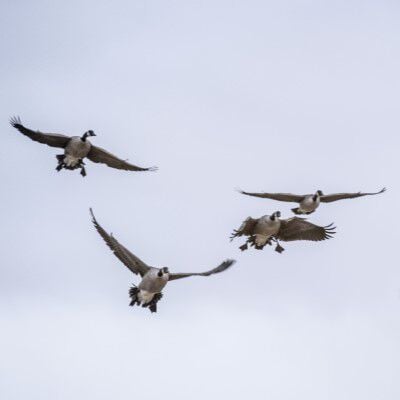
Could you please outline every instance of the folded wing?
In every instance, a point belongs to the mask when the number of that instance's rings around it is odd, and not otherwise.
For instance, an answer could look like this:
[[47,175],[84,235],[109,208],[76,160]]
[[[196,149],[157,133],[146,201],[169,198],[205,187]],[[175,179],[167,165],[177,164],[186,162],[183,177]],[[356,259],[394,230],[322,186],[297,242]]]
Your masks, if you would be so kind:
[[229,268],[235,263],[235,260],[229,259],[223,262],[217,267],[211,270],[205,272],[199,273],[171,273],[169,276],[169,280],[173,280],[194,276],[208,276],[226,271]]
[[89,153],[87,156],[90,160],[96,163],[102,163],[112,168],[131,171],[152,171],[157,170],[157,167],[144,168],[131,164],[124,160],[120,159],[111,153],[99,147],[92,145]]
[[92,217],[92,221],[96,229],[105,242],[119,260],[135,274],[139,274],[143,277],[150,268],[150,267],[137,257],[133,254],[126,248],[117,241],[113,236],[108,234],[101,226],[97,221],[91,208],[90,210]]
[[328,239],[333,237],[335,227],[331,224],[327,226],[322,227],[314,224],[302,218],[295,217],[285,220],[281,220],[281,226],[279,231],[277,235],[275,235],[278,240],[287,241],[305,240],[312,241],[320,241]]
[[12,117],[10,120],[10,124],[20,132],[31,139],[35,141],[40,143],[45,144],[51,147],[61,148],[65,148],[69,141],[71,137],[64,135],[52,133],[43,133],[39,131],[34,131],[27,128],[23,126],[19,117]]

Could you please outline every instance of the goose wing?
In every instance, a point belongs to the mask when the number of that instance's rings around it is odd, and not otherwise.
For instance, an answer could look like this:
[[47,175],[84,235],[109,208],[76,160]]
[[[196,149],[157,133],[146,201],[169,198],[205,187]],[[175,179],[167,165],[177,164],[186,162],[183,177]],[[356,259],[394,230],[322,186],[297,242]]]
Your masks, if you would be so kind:
[[320,197],[320,201],[323,202],[327,203],[337,201],[337,200],[348,199],[356,198],[364,196],[380,194],[386,191],[386,188],[382,188],[380,191],[371,193],[364,193],[360,192],[354,193],[335,193],[337,194],[324,195]]
[[312,223],[302,218],[294,217],[286,220],[281,220],[281,226],[279,231],[276,237],[278,240],[287,241],[305,240],[312,241],[320,241],[328,239],[335,233],[334,229],[337,229],[332,224],[325,226],[319,226]]
[[255,227],[258,221],[258,219],[254,219],[250,217],[248,217],[241,225],[238,229],[234,230],[230,237],[231,242],[235,237],[239,237],[245,235],[245,236],[249,236],[253,234],[254,230]]
[[92,221],[97,231],[103,239],[107,245],[112,251],[119,260],[135,274],[138,274],[143,277],[150,268],[150,267],[132,253],[115,239],[112,234],[110,235],[105,231],[97,221],[91,208],[90,212],[92,216]]
[[215,268],[205,272],[199,273],[173,273],[169,274],[169,280],[173,280],[194,276],[208,276],[219,273],[225,271],[233,265],[236,261],[231,259],[227,259],[218,266]]
[[34,131],[23,126],[19,117],[12,117],[10,120],[10,124],[20,132],[31,139],[35,141],[52,147],[61,148],[65,148],[71,137],[65,135],[52,133],[43,133],[39,131]]
[[287,193],[259,193],[247,192],[240,190],[239,191],[240,193],[245,195],[262,198],[266,198],[279,201],[288,202],[296,202],[300,203],[304,198],[307,195],[298,195]]
[[90,160],[96,163],[103,163],[112,168],[131,171],[153,171],[157,169],[156,167],[143,168],[129,163],[117,157],[111,153],[99,147],[92,145],[90,150],[87,156]]

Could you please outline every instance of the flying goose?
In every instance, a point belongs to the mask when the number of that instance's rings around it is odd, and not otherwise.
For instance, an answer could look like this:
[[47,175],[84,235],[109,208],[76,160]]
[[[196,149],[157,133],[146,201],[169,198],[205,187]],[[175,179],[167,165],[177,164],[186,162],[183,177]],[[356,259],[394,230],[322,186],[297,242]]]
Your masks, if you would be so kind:
[[320,241],[328,239],[335,233],[333,224],[322,227],[309,222],[303,218],[295,217],[288,219],[280,219],[281,214],[278,210],[271,215],[265,215],[257,219],[249,217],[243,222],[239,229],[234,230],[230,238],[232,242],[235,237],[248,236],[246,243],[239,247],[243,251],[248,249],[248,244],[255,247],[257,250],[261,250],[268,244],[276,243],[275,251],[282,253],[285,249],[279,244],[279,240],[286,241],[308,240],[309,241]]
[[240,193],[250,196],[265,198],[286,202],[295,202],[299,203],[299,207],[291,209],[296,215],[307,214],[311,214],[317,209],[321,202],[324,203],[328,203],[344,199],[350,199],[364,196],[380,194],[386,191],[386,188],[382,188],[380,191],[372,193],[364,193],[360,192],[354,193],[339,193],[326,195],[325,196],[321,190],[316,191],[314,194],[298,195],[287,193],[252,193],[239,190]]
[[19,117],[11,117],[10,124],[20,132],[34,141],[45,144],[51,147],[64,148],[64,154],[58,155],[56,157],[58,161],[57,171],[64,169],[72,170],[80,168],[82,177],[86,176],[86,171],[84,165],[83,159],[87,158],[96,163],[103,163],[110,167],[123,170],[134,171],[153,171],[157,169],[156,167],[144,168],[136,166],[118,158],[116,156],[101,148],[93,145],[86,138],[96,136],[93,130],[89,130],[81,136],[68,136],[60,134],[36,132],[23,126]]
[[193,276],[208,276],[223,272],[232,266],[236,260],[227,259],[215,268],[205,272],[197,273],[171,273],[168,268],[164,267],[158,268],[152,267],[146,264],[118,242],[112,234],[108,234],[97,221],[91,208],[90,210],[93,223],[97,231],[118,259],[132,272],[142,278],[138,286],[133,285],[128,292],[131,299],[130,306],[139,305],[149,308],[151,312],[157,312],[157,303],[162,297],[162,290],[166,285],[170,281]]

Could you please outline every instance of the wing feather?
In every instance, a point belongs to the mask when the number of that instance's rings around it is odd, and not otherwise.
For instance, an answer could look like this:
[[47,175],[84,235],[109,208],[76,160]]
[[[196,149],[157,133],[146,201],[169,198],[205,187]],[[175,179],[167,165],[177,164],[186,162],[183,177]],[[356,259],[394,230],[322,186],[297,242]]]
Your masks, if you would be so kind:
[[320,201],[326,203],[332,202],[344,199],[349,199],[356,198],[364,196],[380,194],[386,191],[386,188],[382,188],[380,191],[371,193],[364,193],[360,192],[354,193],[339,193],[327,195],[324,195],[320,197]]
[[34,141],[47,145],[51,147],[61,148],[65,148],[69,141],[71,137],[65,135],[52,133],[43,133],[39,131],[34,131],[23,126],[19,117],[12,117],[10,120],[10,124],[20,132]]
[[112,251],[119,260],[135,274],[139,274],[143,277],[150,268],[150,267],[132,253],[115,239],[112,234],[110,236],[97,221],[91,208],[90,212],[92,216],[92,221],[96,229],[107,245]]
[[205,272],[199,273],[173,273],[169,275],[169,280],[173,280],[194,276],[208,276],[226,271],[229,268],[237,261],[230,259],[228,259],[221,263],[220,265],[213,269]]
[[111,153],[99,147],[92,145],[88,155],[87,156],[90,160],[96,163],[103,163],[112,168],[131,171],[153,171],[157,170],[157,167],[144,168],[131,164],[124,160],[120,159]]
[[240,193],[245,195],[262,198],[266,198],[279,201],[288,202],[296,202],[300,203],[304,198],[307,195],[298,195],[287,193],[264,193],[266,192],[260,193],[247,192],[240,190],[239,191]]
[[237,230],[234,230],[230,237],[231,242],[234,238],[242,236],[249,236],[253,234],[254,232],[255,227],[258,221],[258,219],[254,219],[250,217],[248,217],[241,225]]
[[281,226],[279,231],[276,237],[278,240],[287,241],[305,240],[312,241],[320,241],[332,238],[336,228],[332,224],[325,226],[319,226],[307,221],[308,220],[301,218],[296,217],[285,220],[281,220]]

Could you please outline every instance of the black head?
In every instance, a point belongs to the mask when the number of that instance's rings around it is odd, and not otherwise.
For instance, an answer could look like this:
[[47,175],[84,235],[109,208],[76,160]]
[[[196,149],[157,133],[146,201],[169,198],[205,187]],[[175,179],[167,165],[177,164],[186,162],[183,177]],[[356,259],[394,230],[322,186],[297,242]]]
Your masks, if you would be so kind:
[[169,273],[169,269],[166,267],[164,267],[160,269],[159,270],[157,274],[158,277],[162,277],[164,275]]
[[96,135],[93,130],[89,130],[85,132],[81,138],[84,142],[87,138],[88,137],[92,136],[96,136]]
[[276,219],[281,217],[281,212],[279,211],[277,211],[273,213],[270,218],[272,221],[276,220]]
[[323,196],[323,192],[321,190],[317,190],[316,194],[320,196]]

